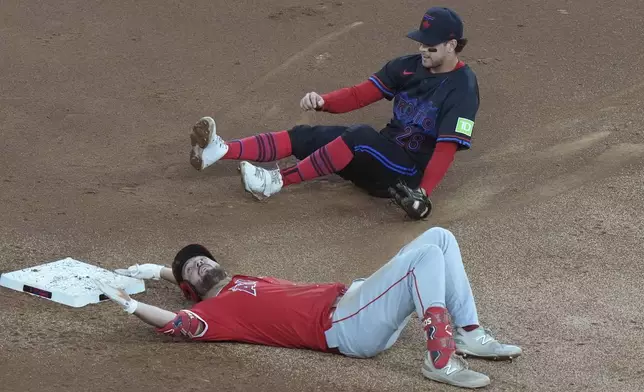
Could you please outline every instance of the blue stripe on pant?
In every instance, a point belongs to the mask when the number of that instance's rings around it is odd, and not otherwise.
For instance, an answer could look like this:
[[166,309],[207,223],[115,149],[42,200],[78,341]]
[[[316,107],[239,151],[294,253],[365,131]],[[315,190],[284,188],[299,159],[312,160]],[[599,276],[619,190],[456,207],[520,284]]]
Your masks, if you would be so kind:
[[395,185],[399,180],[403,180],[411,187],[419,187],[423,172],[423,168],[418,167],[416,163],[404,148],[370,126],[363,124],[356,124],[348,127],[344,126],[308,125],[300,125],[293,128],[289,131],[294,156],[301,160],[312,155],[316,151],[340,136],[354,154],[353,159],[345,168],[336,172],[341,177],[352,182],[373,196],[389,198],[388,188]]
[[403,175],[412,176],[418,172],[416,167],[406,167],[396,164],[390,160],[385,156],[372,147],[365,145],[359,145],[354,147],[354,152],[363,152],[367,153],[371,155],[386,167],[391,170],[395,172]]

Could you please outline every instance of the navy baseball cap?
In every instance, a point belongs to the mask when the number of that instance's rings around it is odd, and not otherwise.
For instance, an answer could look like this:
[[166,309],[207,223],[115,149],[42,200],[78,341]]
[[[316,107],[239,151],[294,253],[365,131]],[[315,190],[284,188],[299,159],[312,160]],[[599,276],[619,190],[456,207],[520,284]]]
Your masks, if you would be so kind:
[[426,11],[423,17],[418,30],[413,31],[407,34],[407,37],[428,46],[434,46],[453,39],[459,40],[463,38],[463,24],[461,18],[451,9],[443,7],[432,7]]

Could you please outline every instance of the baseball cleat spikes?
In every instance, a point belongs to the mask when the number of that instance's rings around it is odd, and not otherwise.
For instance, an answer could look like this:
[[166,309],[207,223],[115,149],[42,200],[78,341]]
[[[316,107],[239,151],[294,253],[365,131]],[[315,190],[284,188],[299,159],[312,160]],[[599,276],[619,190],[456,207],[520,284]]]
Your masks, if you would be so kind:
[[193,127],[190,136],[192,148],[190,154],[190,163],[196,170],[201,171],[221,159],[228,151],[229,147],[225,142],[216,132],[216,123],[212,117],[202,117]]

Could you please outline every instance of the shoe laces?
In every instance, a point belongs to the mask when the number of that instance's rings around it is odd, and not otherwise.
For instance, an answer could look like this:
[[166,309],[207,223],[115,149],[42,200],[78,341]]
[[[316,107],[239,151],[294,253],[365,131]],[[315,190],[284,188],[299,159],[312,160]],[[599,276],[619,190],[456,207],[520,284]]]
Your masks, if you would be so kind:
[[224,147],[226,144],[222,137],[218,135],[216,135],[213,141],[219,145],[220,147]]
[[491,329],[483,327],[484,332],[483,339],[481,339],[481,344],[487,344],[497,342],[497,340],[493,334],[491,330]]
[[280,175],[279,170],[270,170],[260,167],[255,167],[255,171],[254,176],[260,180],[262,185],[261,186],[261,190],[265,193],[269,188],[269,184],[280,184]]
[[280,175],[279,170],[270,170],[269,173],[271,178],[271,182],[274,184],[279,184],[280,182]]
[[261,185],[261,189],[253,190],[252,193],[258,196],[261,194],[262,196],[266,192],[267,184],[266,177],[264,173],[265,171],[263,168],[255,166],[255,169],[254,176],[260,181]]
[[265,171],[263,168],[259,167],[255,167],[255,174],[254,172],[255,177],[256,177],[261,180],[265,183],[266,181]]
[[469,369],[469,365],[467,361],[462,357],[458,355],[454,354],[452,354],[450,358],[450,361],[452,361],[456,362],[456,367],[457,365],[460,369],[465,370]]

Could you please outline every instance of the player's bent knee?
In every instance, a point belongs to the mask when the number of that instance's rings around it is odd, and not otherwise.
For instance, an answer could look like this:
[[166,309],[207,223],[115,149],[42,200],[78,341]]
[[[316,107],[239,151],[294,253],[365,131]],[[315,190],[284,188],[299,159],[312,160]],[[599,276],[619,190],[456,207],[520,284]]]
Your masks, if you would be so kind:
[[307,142],[311,138],[312,128],[310,125],[297,125],[287,131],[291,140],[291,144],[294,146],[301,145]]
[[301,124],[303,125],[297,125],[288,130],[289,135],[293,138],[301,137],[302,135],[306,135],[310,134],[312,127],[312,126],[305,124]]
[[419,236],[424,239],[423,243],[435,244],[439,244],[446,240],[449,242],[451,241],[455,241],[456,239],[453,233],[449,230],[442,227],[435,226],[427,230]]
[[420,265],[431,263],[435,261],[438,257],[443,258],[443,252],[440,246],[433,244],[424,244],[415,249],[416,255],[410,261],[410,269]]
[[457,242],[455,235],[449,230],[444,228],[437,228],[437,229],[440,234],[442,239],[447,243]]
[[315,147],[311,146],[312,140],[313,127],[309,125],[297,125],[290,129],[288,132],[291,142],[292,153],[295,157],[299,159],[303,159],[311,153],[311,150]]
[[342,135],[342,138],[349,147],[352,147],[363,144],[367,144],[377,131],[369,125],[363,124],[360,124],[349,127]]
[[426,232],[437,233],[438,233],[445,236],[449,236],[454,237],[453,233],[448,229],[438,226],[436,226],[431,228]]

